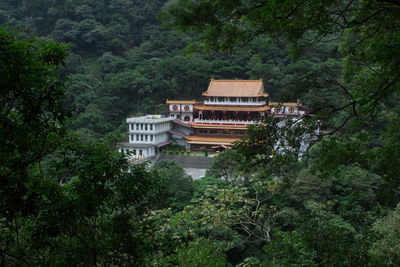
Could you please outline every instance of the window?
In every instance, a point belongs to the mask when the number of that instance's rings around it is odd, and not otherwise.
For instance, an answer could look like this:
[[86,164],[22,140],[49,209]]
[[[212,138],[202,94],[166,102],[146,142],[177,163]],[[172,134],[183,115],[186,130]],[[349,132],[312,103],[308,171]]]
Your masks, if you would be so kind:
[[190,121],[190,117],[189,116],[185,116],[184,121]]
[[143,141],[143,135],[141,135],[141,141]]
[[230,133],[231,132],[227,130],[223,130],[222,133],[223,134],[229,135]]
[[131,142],[135,141],[134,140],[134,135],[132,135],[134,134],[130,135]]
[[243,97],[242,99],[241,97],[241,102],[245,102],[244,103],[248,102],[248,98],[247,97]]
[[148,141],[148,135],[145,135],[145,141]]
[[225,98],[223,97],[218,97],[217,100],[218,98],[218,102],[224,102]]
[[210,130],[210,133],[213,134],[218,134],[218,131],[216,130]]
[[215,98],[214,97],[210,97],[210,101],[213,102],[215,101]]
[[141,150],[139,150],[139,155],[142,156],[143,155],[143,151]]
[[147,132],[148,128],[148,124],[145,124],[145,129]]
[[200,131],[198,132],[204,134],[209,132],[206,130],[198,130]]
[[153,141],[153,135],[150,135],[150,141]]
[[236,131],[235,134],[238,135],[242,135],[245,133],[242,131]]
[[230,97],[230,102],[236,102],[237,100],[237,98],[235,97]]
[[139,130],[139,124],[136,124],[136,130]]
[[153,124],[150,124],[150,131],[154,130],[153,129]]

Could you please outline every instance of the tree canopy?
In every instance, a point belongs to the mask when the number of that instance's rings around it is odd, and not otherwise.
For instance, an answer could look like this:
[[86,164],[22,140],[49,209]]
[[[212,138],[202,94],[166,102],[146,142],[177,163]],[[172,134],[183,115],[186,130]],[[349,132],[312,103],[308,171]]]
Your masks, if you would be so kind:
[[[211,266],[391,266],[399,264],[398,232],[400,187],[399,142],[399,2],[395,0],[339,1],[296,0],[290,1],[186,1],[128,1],[122,0],[70,1],[5,1],[0,2],[0,22],[11,25],[0,29],[0,146],[0,266],[148,266],[152,265],[171,266],[204,265]],[[125,131],[124,118],[128,115],[155,111],[166,98],[192,99],[202,95],[210,77],[228,79],[263,79],[265,87],[275,101],[293,101],[300,99],[313,112],[304,119],[284,122],[271,118],[248,129],[247,136],[214,158],[213,165],[202,180],[192,181],[175,162],[161,161],[153,167],[128,164],[124,156],[114,151],[120,132]],[[156,16],[161,10],[164,23],[174,27],[165,30]],[[305,138],[312,142],[308,150],[303,149]],[[25,27],[18,31],[11,29],[20,23]],[[53,40],[70,43],[63,46]]]

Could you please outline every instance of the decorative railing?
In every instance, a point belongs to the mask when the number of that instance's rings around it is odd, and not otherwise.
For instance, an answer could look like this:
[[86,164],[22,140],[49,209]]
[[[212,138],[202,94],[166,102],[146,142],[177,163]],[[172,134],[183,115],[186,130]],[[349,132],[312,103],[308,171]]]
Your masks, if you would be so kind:
[[233,125],[231,124],[238,125],[249,124],[247,125],[255,124],[255,122],[254,121],[242,120],[212,120],[198,119],[194,119],[195,124],[196,123],[209,124],[218,124],[222,125],[227,124]]
[[266,105],[267,103],[266,101],[250,102],[236,102],[226,101],[222,102],[218,101],[214,101],[204,100],[204,104],[209,105],[226,105],[247,106],[259,106]]
[[131,157],[127,157],[127,161],[130,163],[138,163],[143,162],[150,159],[152,157],[146,157],[143,155],[139,156]]

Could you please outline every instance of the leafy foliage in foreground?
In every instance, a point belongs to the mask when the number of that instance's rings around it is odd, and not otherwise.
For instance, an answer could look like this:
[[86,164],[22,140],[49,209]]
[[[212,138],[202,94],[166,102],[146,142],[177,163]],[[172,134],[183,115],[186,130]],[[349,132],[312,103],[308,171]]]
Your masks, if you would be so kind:
[[[1,88],[2,136],[1,189],[0,249],[2,265],[143,265],[160,264],[171,265],[204,264],[250,266],[312,265],[317,266],[387,266],[399,264],[398,229],[399,171],[397,161],[399,148],[398,119],[398,2],[392,1],[258,1],[260,7],[251,5],[254,1],[231,2],[217,1],[181,1],[187,8],[178,10],[189,25],[198,17],[185,14],[201,9],[200,19],[211,18],[206,25],[194,24],[200,31],[206,29],[217,46],[228,44],[217,37],[226,37],[230,46],[247,38],[246,30],[257,35],[267,30],[270,36],[286,37],[297,53],[319,38],[343,36],[341,45],[332,40],[320,46],[314,46],[294,63],[287,60],[287,42],[280,39],[273,43],[269,37],[261,36],[249,50],[260,55],[242,53],[231,57],[194,54],[190,62],[179,49],[194,39],[188,38],[181,42],[178,33],[159,30],[152,22],[141,24],[140,13],[132,14],[134,1],[59,1],[55,7],[48,1],[2,1],[0,19],[14,24],[24,20],[35,30],[43,29],[49,38],[73,41],[73,53],[64,74],[72,74],[66,101],[77,106],[72,127],[87,135],[104,134],[127,112],[141,106],[148,111],[155,105],[148,96],[160,91],[159,97],[197,95],[206,85],[186,87],[195,80],[206,79],[214,73],[216,78],[252,77],[263,76],[272,93],[283,87],[287,99],[303,95],[315,109],[321,108],[316,118],[328,116],[323,129],[330,133],[299,157],[299,138],[304,132],[286,128],[284,132],[275,121],[249,129],[249,138],[239,143],[235,150],[221,154],[214,166],[230,164],[229,168],[214,167],[210,172],[214,177],[191,183],[179,167],[167,162],[159,165],[154,173],[141,166],[129,167],[123,157],[110,151],[111,143],[83,142],[65,134],[63,123],[67,114],[62,107],[63,83],[57,75],[58,65],[64,61],[65,49],[57,44],[17,38],[6,29],[1,31]],[[138,28],[144,29],[138,41],[126,40],[133,48],[124,46],[123,38],[131,38]],[[141,12],[157,10],[162,4],[149,1]],[[103,10],[116,11],[110,19]],[[272,42],[268,50],[259,44]],[[136,26],[131,28],[128,21],[133,18]],[[346,61],[341,62],[338,50],[344,55]],[[107,34],[108,28],[117,36]],[[115,103],[121,106],[110,110]],[[50,14],[47,21],[43,14]]]
[[149,172],[143,165],[129,166],[124,156],[114,151],[111,141],[82,143],[74,134],[67,134],[64,124],[68,114],[63,107],[62,102],[64,94],[63,82],[58,75],[59,65],[63,63],[66,52],[65,48],[55,43],[45,43],[22,38],[6,28],[0,28],[1,84],[1,138],[0,197],[0,252],[1,264],[7,266],[23,266],[136,265],[144,264],[156,245],[152,238],[152,222],[142,220],[142,216],[152,200],[151,194],[158,186],[158,176]]

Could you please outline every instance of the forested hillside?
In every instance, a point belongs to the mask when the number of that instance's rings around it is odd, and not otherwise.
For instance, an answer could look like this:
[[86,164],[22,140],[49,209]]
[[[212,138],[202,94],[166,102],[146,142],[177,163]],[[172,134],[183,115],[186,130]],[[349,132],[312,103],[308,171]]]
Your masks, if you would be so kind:
[[207,89],[208,83],[212,77],[220,79],[254,79],[263,78],[265,87],[274,100],[284,101],[301,99],[305,104],[318,105],[324,99],[316,99],[312,91],[324,88],[324,80],[336,75],[340,68],[340,56],[337,45],[334,41],[313,47],[295,61],[288,58],[287,42],[283,40],[274,40],[266,36],[240,51],[212,53],[189,52],[186,47],[193,44],[195,38],[193,34],[181,34],[174,29],[162,27],[157,15],[171,6],[174,1],[151,0],[147,1],[114,0],[78,1],[70,0],[54,1],[17,1],[5,0],[0,3],[0,24],[6,23],[12,26],[19,26],[30,36],[35,35],[42,39],[68,43],[70,47],[63,75],[68,77],[66,102],[73,107],[74,113],[72,127],[89,136],[98,136],[116,129],[125,130],[124,118],[128,115],[135,114],[156,113],[165,111],[165,107],[158,105],[165,103],[165,99],[201,99],[201,93]]
[[[368,266],[400,266],[400,260],[400,156],[400,89],[400,2],[393,0],[354,1],[350,0],[236,1],[214,0],[147,1],[107,0],[86,1],[70,0],[13,1],[3,0],[0,5],[0,26],[0,266]],[[126,130],[124,120],[127,115],[158,112],[167,98],[182,99],[199,98],[211,77],[223,79],[262,79],[273,101],[302,100],[312,112],[300,121],[281,121],[268,117],[264,123],[248,127],[247,136],[214,158],[213,163],[203,179],[193,181],[176,162],[160,161],[152,169],[144,164],[129,165],[123,154],[115,152],[115,143],[121,140],[118,133]],[[303,153],[304,136],[312,136],[310,147]]]

